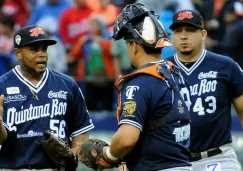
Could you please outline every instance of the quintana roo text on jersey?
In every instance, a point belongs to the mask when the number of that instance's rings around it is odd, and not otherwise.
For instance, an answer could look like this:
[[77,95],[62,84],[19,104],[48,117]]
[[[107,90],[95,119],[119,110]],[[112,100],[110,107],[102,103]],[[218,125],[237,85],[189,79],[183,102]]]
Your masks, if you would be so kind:
[[34,106],[31,103],[30,106],[28,108],[24,109],[22,105],[20,111],[17,111],[15,107],[12,107],[7,110],[7,123],[6,123],[8,126],[10,131],[17,131],[17,127],[13,125],[16,125],[30,121],[42,118],[47,117],[53,118],[54,116],[61,115],[65,115],[67,108],[67,102],[59,102],[59,100],[57,99],[53,99],[51,105],[50,103],[44,104],[46,105]]
[[195,84],[191,86],[190,87],[190,91],[192,96],[196,95],[200,96],[202,94],[210,92],[214,92],[216,89],[217,82],[216,80],[212,80],[208,81],[207,79],[202,79],[199,84]]

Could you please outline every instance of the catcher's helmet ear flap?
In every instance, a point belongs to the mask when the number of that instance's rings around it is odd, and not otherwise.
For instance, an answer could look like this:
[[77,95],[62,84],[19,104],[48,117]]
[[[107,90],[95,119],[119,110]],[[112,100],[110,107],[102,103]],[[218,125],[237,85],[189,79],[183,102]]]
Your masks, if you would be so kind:
[[109,38],[111,39],[118,40],[123,38],[128,41],[132,41],[137,42],[140,44],[149,48],[162,48],[166,46],[170,46],[172,45],[171,41],[170,41],[167,33],[164,29],[162,23],[158,20],[159,16],[149,7],[143,4],[139,3],[134,3],[136,4],[131,4],[126,6],[118,16],[115,24],[113,30],[113,35]]

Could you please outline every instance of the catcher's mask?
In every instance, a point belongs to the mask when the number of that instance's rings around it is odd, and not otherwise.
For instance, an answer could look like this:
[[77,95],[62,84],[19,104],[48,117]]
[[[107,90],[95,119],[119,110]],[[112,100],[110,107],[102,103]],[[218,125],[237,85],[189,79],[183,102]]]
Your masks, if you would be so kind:
[[164,29],[164,28],[162,24],[159,20],[158,21],[159,15],[154,12],[151,8],[141,3],[134,3],[136,4],[131,4],[126,6],[118,16],[115,25],[114,23],[113,34],[110,38],[111,39],[118,40],[124,38],[124,40],[132,42],[136,42],[140,44],[149,48],[161,48],[172,45],[171,41],[170,41],[167,33]]

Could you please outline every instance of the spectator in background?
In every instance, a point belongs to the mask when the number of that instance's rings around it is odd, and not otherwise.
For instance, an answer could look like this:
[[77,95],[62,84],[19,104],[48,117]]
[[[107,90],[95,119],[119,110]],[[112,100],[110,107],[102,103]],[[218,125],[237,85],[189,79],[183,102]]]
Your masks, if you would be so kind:
[[116,16],[120,13],[120,9],[111,3],[111,0],[98,0],[97,4],[98,3],[100,4],[97,10],[94,10],[92,14],[90,15],[93,17],[99,17],[103,19],[105,23],[108,27],[109,31],[113,32],[113,25],[115,24]]
[[106,28],[107,30],[105,23],[101,19],[97,18],[92,18],[89,23],[89,34],[80,38],[76,43],[70,52],[70,56],[74,59],[79,61],[79,63],[76,77],[75,77],[77,81],[85,81],[86,84],[84,92],[86,98],[87,106],[89,110],[105,110],[112,111],[113,95],[113,87],[115,78],[119,76],[115,74],[120,72],[119,66],[115,66],[117,58],[114,58],[111,54],[111,42],[105,38]]
[[116,75],[126,75],[132,72],[133,70],[132,68],[129,60],[127,46],[125,40],[121,39],[120,40],[114,41],[112,41],[111,54],[116,58],[117,62],[117,66],[119,66],[118,68],[122,69],[121,70],[117,72],[119,73]]
[[136,3],[142,3],[147,5],[151,7],[155,12],[159,14],[161,12],[168,6],[172,4],[174,4],[178,1],[176,0],[136,0]]
[[70,6],[70,4],[65,1],[67,0],[47,0],[46,2],[40,5],[38,5],[33,9],[28,22],[28,25],[36,25],[38,21],[43,20],[42,23],[44,23],[46,19],[48,23],[49,20],[52,20],[54,25],[58,27],[59,27],[59,19],[64,10]]
[[80,37],[86,35],[88,32],[88,23],[90,15],[92,12],[92,10],[86,5],[86,1],[84,0],[74,0],[74,2],[75,6],[67,9],[63,12],[60,18],[60,22],[59,33],[66,47],[69,47],[75,44]]
[[42,1],[44,0],[27,0],[30,6],[31,10],[33,9],[38,5],[45,3],[46,0]]
[[207,30],[208,34],[205,44],[207,49],[212,51],[216,53],[224,53],[223,50],[219,44],[223,41],[226,30],[226,25],[224,17],[228,7],[231,3],[238,1],[236,0],[208,0],[206,1],[201,1],[203,2],[200,9],[203,13],[203,18],[205,18],[205,29]]
[[15,25],[15,21],[13,17],[11,16],[7,16],[0,18],[0,75],[2,75],[7,72],[15,66],[18,62],[14,54],[13,36],[14,36],[15,31],[14,29]]
[[175,5],[176,7],[176,11],[179,11],[185,9],[194,9],[194,4],[193,6],[192,0],[136,0],[136,3],[141,3],[149,5],[156,13],[159,13],[166,9],[167,7],[171,5]]
[[224,38],[221,44],[220,45],[222,50],[225,55],[229,56],[233,59],[239,64],[242,69],[243,67],[243,41],[243,3],[239,1],[235,1],[228,5],[226,9],[224,17],[226,25],[226,30]]
[[[63,12],[60,18],[60,23],[58,32],[64,44],[65,48],[67,54],[69,54],[73,47],[77,42],[80,38],[88,34],[88,24],[90,16],[92,12],[92,10],[87,6],[86,1],[87,0],[73,0],[74,6],[67,9]],[[68,55],[67,59],[68,65],[68,70],[67,74],[72,76],[76,75],[80,64],[78,60],[73,60],[73,58]]]
[[67,63],[67,57],[63,42],[59,39],[59,38],[55,33],[57,32],[58,26],[56,22],[53,22],[54,19],[53,18],[49,18],[44,20],[39,20],[36,25],[39,26],[45,30],[49,39],[54,40],[58,41],[57,42],[55,46],[49,46],[47,50],[48,54],[48,62],[47,64],[49,69],[51,69],[58,72],[65,73],[66,73],[68,68]]
[[1,12],[2,16],[13,16],[15,20],[17,25],[21,27],[25,26],[28,20],[30,9],[28,5],[27,0],[5,0],[5,2],[1,9]]
[[180,11],[186,9],[194,10],[195,8],[193,2],[192,4],[192,0],[176,0],[176,2],[177,6],[176,11]]

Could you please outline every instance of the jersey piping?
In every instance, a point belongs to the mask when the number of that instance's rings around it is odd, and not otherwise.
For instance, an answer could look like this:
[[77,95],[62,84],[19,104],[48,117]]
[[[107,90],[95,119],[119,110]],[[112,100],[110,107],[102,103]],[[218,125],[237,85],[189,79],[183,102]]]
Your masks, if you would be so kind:
[[20,71],[17,65],[13,70],[14,74],[16,75],[18,79],[31,89],[33,91],[36,93],[38,93],[42,88],[45,84],[48,78],[49,74],[49,70],[47,68],[46,70],[43,74],[42,78],[41,79],[38,83],[39,84],[35,85],[25,78]]
[[204,59],[206,55],[206,52],[208,51],[204,50],[203,51],[201,55],[195,63],[189,68],[188,68],[181,63],[178,58],[177,54],[174,55],[174,59],[176,64],[188,75],[190,75],[201,63]]

